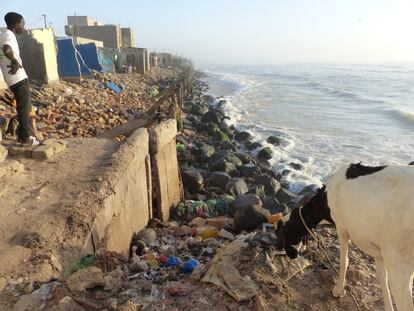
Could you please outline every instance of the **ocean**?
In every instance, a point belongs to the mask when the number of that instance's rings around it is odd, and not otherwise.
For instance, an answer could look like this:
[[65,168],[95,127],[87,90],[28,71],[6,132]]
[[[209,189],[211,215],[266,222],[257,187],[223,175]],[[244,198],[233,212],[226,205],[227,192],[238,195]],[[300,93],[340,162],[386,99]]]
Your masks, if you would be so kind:
[[[368,165],[397,164],[407,164],[414,160],[414,64],[360,65],[333,65],[297,64],[266,67],[210,67],[203,70],[208,76],[209,94],[226,99],[225,110],[230,119],[229,123],[235,125],[237,129],[249,131],[255,137],[253,139],[273,148],[274,156],[270,163],[277,172],[292,171],[285,177],[293,192],[298,192],[309,184],[321,185],[329,176],[343,165],[358,162]],[[282,146],[275,147],[266,143],[266,138],[271,135],[279,136],[283,142]],[[290,163],[301,164],[302,170],[291,169]],[[252,152],[257,153],[259,149]]]

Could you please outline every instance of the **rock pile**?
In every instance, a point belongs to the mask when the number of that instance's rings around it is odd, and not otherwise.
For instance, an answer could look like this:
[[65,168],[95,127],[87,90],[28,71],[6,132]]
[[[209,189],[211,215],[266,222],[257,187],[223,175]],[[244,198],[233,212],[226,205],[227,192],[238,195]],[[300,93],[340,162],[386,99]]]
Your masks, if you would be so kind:
[[[93,78],[74,83],[63,81],[57,84],[42,86],[32,85],[32,103],[37,109],[37,127],[38,135],[43,139],[49,138],[94,137],[101,132],[138,117],[150,106],[152,96],[161,91],[174,81],[180,69],[169,69],[155,68],[145,75],[134,74],[130,75],[97,75]],[[10,118],[16,113],[0,100],[0,112]],[[111,81],[124,89],[118,94],[105,86],[106,81]],[[157,92],[153,93],[155,88]]]

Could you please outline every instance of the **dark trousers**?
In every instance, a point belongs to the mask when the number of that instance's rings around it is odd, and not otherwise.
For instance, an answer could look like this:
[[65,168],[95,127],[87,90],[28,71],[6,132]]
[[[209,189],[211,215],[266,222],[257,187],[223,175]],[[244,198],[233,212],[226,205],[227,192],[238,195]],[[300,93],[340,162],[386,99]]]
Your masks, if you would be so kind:
[[31,100],[31,96],[29,83],[27,79],[25,79],[9,87],[14,95],[17,104],[16,108],[17,112],[17,116],[19,124],[17,129],[17,133],[18,141],[23,142],[28,141],[29,136],[34,136],[34,132],[32,127],[30,118],[30,114],[32,107]]

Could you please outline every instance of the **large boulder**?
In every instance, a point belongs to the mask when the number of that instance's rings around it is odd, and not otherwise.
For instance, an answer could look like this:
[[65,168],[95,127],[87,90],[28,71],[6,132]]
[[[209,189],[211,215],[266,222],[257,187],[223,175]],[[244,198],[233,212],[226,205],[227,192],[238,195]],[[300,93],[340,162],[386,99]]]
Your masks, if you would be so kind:
[[208,161],[215,152],[215,148],[212,146],[205,143],[199,143],[197,148],[194,148],[192,152],[196,156],[198,160],[204,162],[204,161]]
[[409,165],[414,165],[414,161],[413,161],[408,164]]
[[205,105],[200,103],[199,103],[192,105],[190,112],[195,115],[203,116],[204,114],[208,112],[208,106]]
[[235,213],[241,209],[246,209],[247,207],[251,207],[257,205],[261,206],[263,204],[262,203],[259,197],[255,194],[244,194],[236,197],[236,198],[230,205],[229,211],[229,215],[234,218]]
[[104,287],[104,280],[102,270],[94,266],[78,271],[69,277],[66,282],[67,287],[69,288],[71,292],[82,292],[86,290],[86,289],[90,289],[96,287]]
[[275,198],[271,196],[265,196],[265,197],[263,200],[263,208],[267,209],[272,215],[274,214],[281,213],[284,215],[288,214],[290,211],[290,210],[286,204],[282,204]]
[[235,197],[239,195],[240,195],[244,194],[248,192],[248,188],[246,184],[243,179],[239,178],[232,178],[232,179],[228,181],[225,187],[225,191],[229,194]]
[[273,152],[270,147],[265,147],[257,155],[259,159],[266,160],[270,160],[272,157],[273,156]]
[[203,177],[200,173],[199,171],[194,168],[190,167],[190,168],[186,167],[188,168],[182,168],[181,171],[181,175],[184,187],[189,193],[193,194],[197,193],[202,190],[204,185],[204,181]]
[[243,164],[245,165],[241,166],[239,170],[242,176],[247,178],[251,178],[255,177],[260,174],[261,174],[261,169],[257,166],[251,163],[247,163],[249,164]]
[[237,141],[241,142],[245,142],[251,139],[251,134],[247,132],[243,131],[244,132],[237,132],[234,137]]
[[217,172],[212,172],[210,175],[210,185],[224,189],[228,181],[231,180],[231,176],[226,172],[225,172],[215,171]]
[[304,166],[301,164],[292,162],[289,164],[289,168],[290,166],[291,168],[299,171],[304,169]]
[[275,136],[269,136],[267,140],[267,143],[271,144],[275,146],[277,146],[281,145],[282,142],[281,139]]
[[226,142],[230,143],[230,138],[226,134],[219,130],[218,131],[214,133],[213,137],[217,140],[221,142]]
[[246,142],[245,147],[246,145],[246,147],[249,151],[253,151],[254,150],[262,147],[262,144],[259,142]]
[[230,137],[232,137],[234,135],[234,131],[229,128],[225,122],[222,122],[220,125],[220,127],[221,131]]
[[208,122],[210,123],[207,123],[207,130],[209,134],[213,136],[214,135],[218,132],[220,132],[220,128],[219,127],[216,123],[212,122]]
[[201,121],[207,123],[212,122],[218,125],[222,124],[221,123],[221,118],[219,114],[217,112],[213,111],[207,111],[203,116]]
[[211,167],[211,171],[222,171],[226,172],[231,175],[234,175],[237,171],[235,165],[232,163],[223,158],[222,158],[213,163]]
[[244,230],[248,231],[252,231],[256,229],[264,223],[267,222],[267,216],[271,215],[267,210],[263,208],[259,205],[254,205],[256,206],[251,206],[244,209],[241,209],[236,212],[234,216],[234,227],[237,232]]
[[230,155],[226,156],[226,160],[227,160],[232,163],[237,167],[242,166],[243,164],[241,160],[235,155],[233,154],[228,154]]
[[289,190],[282,188],[276,193],[276,196],[275,196],[278,201],[283,204],[287,204],[296,201],[297,199],[296,195],[289,191]]
[[137,233],[137,240],[141,240],[142,241],[148,246],[153,245],[156,243],[157,235],[155,230],[151,228],[146,228]]
[[264,185],[256,185],[251,188],[250,189],[248,193],[250,194],[254,194],[258,196],[261,200],[263,202],[266,196],[265,192],[265,188]]
[[242,164],[246,164],[250,163],[255,164],[257,163],[255,159],[250,155],[245,153],[240,152],[236,152],[238,153],[235,153],[235,156],[239,158],[242,162]]
[[258,176],[255,181],[256,184],[259,185],[263,185],[265,188],[265,193],[268,195],[274,195],[281,189],[281,185],[280,184],[276,179],[269,175],[265,174]]

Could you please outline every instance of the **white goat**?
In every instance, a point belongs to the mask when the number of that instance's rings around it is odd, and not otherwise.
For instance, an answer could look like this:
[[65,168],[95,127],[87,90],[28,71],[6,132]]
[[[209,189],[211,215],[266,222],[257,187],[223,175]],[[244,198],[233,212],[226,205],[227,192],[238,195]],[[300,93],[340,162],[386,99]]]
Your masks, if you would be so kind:
[[348,264],[348,246],[350,241],[354,242],[361,250],[375,258],[377,274],[384,298],[385,311],[394,311],[390,294],[389,287],[395,301],[398,311],[413,311],[412,287],[414,272],[414,167],[410,166],[365,167],[359,164],[353,164],[342,168],[330,178],[327,184],[327,199],[329,208],[337,229],[340,246],[340,276],[333,290],[333,296],[338,297],[345,295],[345,281]]

